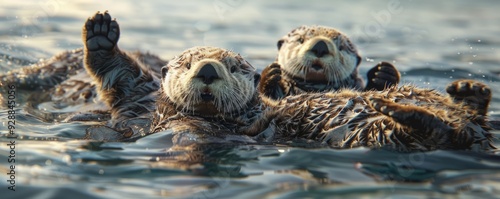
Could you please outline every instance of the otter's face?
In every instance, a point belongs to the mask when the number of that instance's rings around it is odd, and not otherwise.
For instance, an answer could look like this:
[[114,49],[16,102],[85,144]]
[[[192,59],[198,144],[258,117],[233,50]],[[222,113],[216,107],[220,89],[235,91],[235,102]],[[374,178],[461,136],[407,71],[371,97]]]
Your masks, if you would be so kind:
[[238,54],[227,50],[213,47],[195,47],[185,51],[179,56],[170,61],[168,65],[162,69],[162,89],[169,99],[174,103],[178,110],[186,113],[205,116],[214,116],[218,114],[224,114],[242,111],[255,96],[256,90],[256,84],[259,80],[260,76],[251,65]]
[[309,26],[302,26],[293,30],[277,42],[279,51],[277,60],[285,74],[293,78],[303,80],[307,82],[313,82],[329,84],[334,84],[339,81],[348,78],[356,70],[361,59],[356,49],[349,39],[343,34],[332,28],[317,26],[307,27]]

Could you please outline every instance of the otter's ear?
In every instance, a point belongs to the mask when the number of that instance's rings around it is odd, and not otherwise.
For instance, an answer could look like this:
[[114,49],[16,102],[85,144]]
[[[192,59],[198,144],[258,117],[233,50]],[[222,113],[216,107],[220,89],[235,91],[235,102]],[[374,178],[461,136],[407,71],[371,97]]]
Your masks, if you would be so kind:
[[257,86],[260,81],[261,75],[257,73],[254,75],[254,84],[256,88]]
[[280,39],[277,43],[277,47],[279,51],[280,50],[284,42],[284,39]]
[[162,78],[166,78],[165,77],[168,71],[168,65],[161,68],[161,74]]
[[362,58],[358,55],[356,56],[357,58],[357,62],[356,66],[360,66],[359,65],[361,62]]

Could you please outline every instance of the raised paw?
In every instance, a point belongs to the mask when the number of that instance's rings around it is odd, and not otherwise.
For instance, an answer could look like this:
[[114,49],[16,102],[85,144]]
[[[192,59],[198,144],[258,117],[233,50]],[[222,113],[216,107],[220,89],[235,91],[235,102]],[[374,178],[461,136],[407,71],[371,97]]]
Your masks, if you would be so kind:
[[280,86],[281,76],[281,72],[280,65],[276,63],[273,63],[265,68],[262,73],[261,75],[261,79],[258,85],[258,89],[261,94],[273,100],[277,100],[283,98],[284,96],[284,92],[282,88]]
[[120,35],[119,25],[114,19],[112,20],[110,16],[106,10],[104,13],[97,12],[94,16],[89,18],[84,25],[82,33],[83,41],[87,50],[91,51],[104,50],[109,51],[113,50],[117,43]]
[[478,114],[486,115],[489,103],[491,100],[491,89],[486,85],[480,82],[473,80],[457,80],[447,85],[446,92],[452,97],[454,101],[458,103],[462,102],[474,109],[478,111]]
[[367,85],[365,89],[368,90],[383,90],[389,86],[398,84],[400,80],[400,75],[398,71],[391,63],[385,62],[381,62],[371,69],[369,71],[367,75],[368,81]]

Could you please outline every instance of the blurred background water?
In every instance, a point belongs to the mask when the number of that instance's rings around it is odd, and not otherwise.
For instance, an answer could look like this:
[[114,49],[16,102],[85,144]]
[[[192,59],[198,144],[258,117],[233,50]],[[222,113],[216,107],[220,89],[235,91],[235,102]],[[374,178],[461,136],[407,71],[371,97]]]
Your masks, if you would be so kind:
[[[292,29],[301,25],[323,25],[337,28],[351,37],[361,52],[363,59],[360,69],[362,75],[379,61],[390,61],[400,69],[403,81],[443,91],[444,85],[458,78],[471,78],[485,82],[493,88],[493,99],[489,114],[498,120],[500,108],[500,67],[500,27],[500,3],[496,1],[414,1],[410,0],[360,1],[302,1],[298,0],[256,1],[234,0],[182,1],[159,1],[36,0],[14,1],[2,0],[0,8],[0,72],[30,64],[62,51],[82,47],[81,28],[86,18],[98,11],[108,10],[119,21],[122,35],[119,44],[122,49],[148,51],[169,59],[192,46],[207,45],[227,48],[240,53],[260,71],[276,58],[276,41]],[[482,154],[460,151],[438,151],[406,154],[362,148],[346,150],[312,149],[254,145],[235,147],[220,147],[200,152],[202,160],[198,154],[169,152],[171,135],[167,133],[148,136],[132,143],[103,143],[80,140],[90,123],[46,123],[26,113],[21,106],[16,108],[16,132],[19,136],[16,142],[16,192],[8,190],[9,154],[7,131],[7,109],[0,109],[1,130],[0,161],[0,198],[129,198],[158,198],[162,197],[201,198],[245,197],[250,198],[334,197],[345,198],[500,198],[500,159],[498,154]],[[495,144],[499,146],[498,131],[493,131],[496,135]],[[195,165],[186,163],[201,160]]]

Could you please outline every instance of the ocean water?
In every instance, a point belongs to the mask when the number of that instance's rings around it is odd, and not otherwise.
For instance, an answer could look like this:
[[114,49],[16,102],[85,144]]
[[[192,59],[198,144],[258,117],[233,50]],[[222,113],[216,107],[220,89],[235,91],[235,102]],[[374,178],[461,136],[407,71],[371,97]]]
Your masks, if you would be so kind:
[[[134,142],[95,142],[81,139],[90,123],[47,123],[27,113],[22,105],[16,109],[15,150],[11,150],[8,145],[13,140],[6,137],[8,110],[2,105],[0,112],[0,143],[0,198],[285,198],[500,198],[500,155],[498,151],[489,154],[460,151],[436,151],[421,153],[400,153],[362,148],[344,150],[322,149],[305,149],[280,146],[247,145],[243,146],[220,146],[193,152],[171,151],[171,135],[167,132],[144,137]],[[208,45],[231,49],[243,55],[259,71],[276,58],[276,41],[292,29],[301,25],[323,25],[337,28],[351,37],[364,58],[360,68],[362,75],[379,61],[391,61],[401,71],[404,82],[442,91],[447,83],[460,78],[476,79],[490,85],[493,91],[493,100],[488,114],[494,119],[500,119],[500,54],[499,1],[414,1],[410,0],[360,1],[268,1],[224,0],[192,1],[151,1],[42,0],[10,1],[2,0],[0,5],[0,73],[47,58],[61,51],[82,47],[81,30],[85,19],[97,11],[108,10],[120,24],[122,34],[119,44],[122,49],[148,51],[169,59],[191,46]],[[15,175],[8,174],[11,170],[10,155],[15,155]],[[15,191],[9,190],[11,176],[15,177]],[[499,131],[492,131],[496,134],[495,145],[500,148]]]

